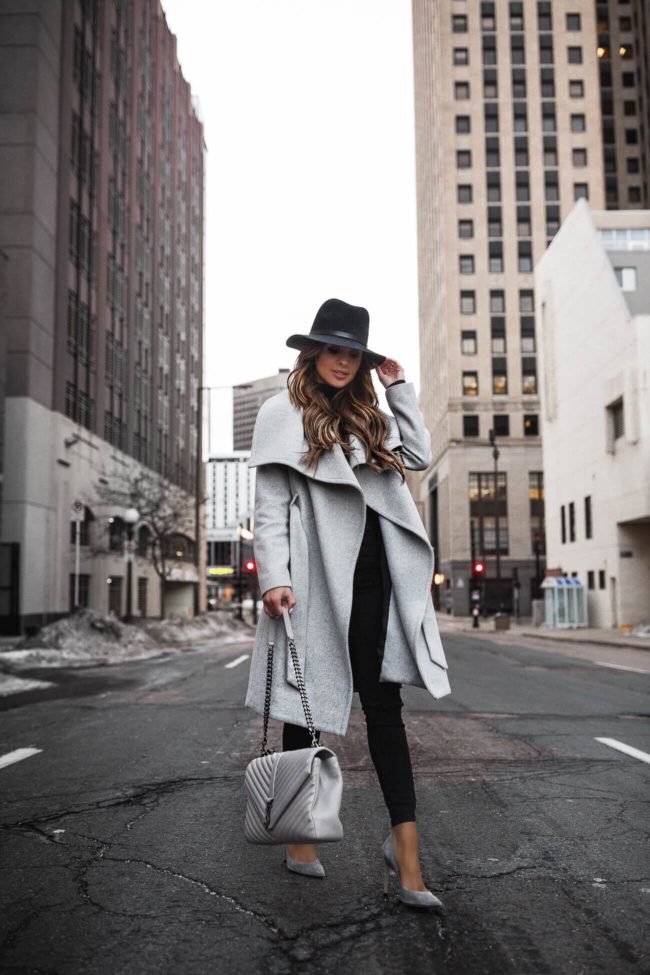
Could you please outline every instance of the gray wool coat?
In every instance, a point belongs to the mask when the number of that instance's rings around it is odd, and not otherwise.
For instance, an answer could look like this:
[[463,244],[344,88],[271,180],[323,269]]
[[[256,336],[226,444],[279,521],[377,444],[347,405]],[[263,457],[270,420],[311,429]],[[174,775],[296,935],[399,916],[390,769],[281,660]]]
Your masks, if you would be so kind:
[[[296,600],[291,619],[315,727],[338,735],[346,733],[353,694],[353,679],[349,657],[348,632],[353,596],[353,574],[364,531],[366,503],[377,511],[392,584],[380,680],[424,687],[437,699],[451,692],[431,594],[434,552],[408,487],[396,471],[374,472],[365,461],[365,447],[355,435],[349,437],[354,450],[348,459],[338,443],[321,455],[315,472],[298,463],[306,448],[301,409],[292,406],[286,389],[263,403],[255,424],[249,466],[256,468],[254,547],[261,593],[278,586],[291,586]],[[274,621],[263,610],[257,625],[245,704],[263,714],[268,634],[275,632],[274,664],[270,716],[275,719],[306,726],[282,618]],[[424,425],[413,383],[402,383],[386,389],[387,402],[394,415],[384,413],[389,425],[385,446],[400,452],[407,469],[425,469],[431,461],[430,435]]]

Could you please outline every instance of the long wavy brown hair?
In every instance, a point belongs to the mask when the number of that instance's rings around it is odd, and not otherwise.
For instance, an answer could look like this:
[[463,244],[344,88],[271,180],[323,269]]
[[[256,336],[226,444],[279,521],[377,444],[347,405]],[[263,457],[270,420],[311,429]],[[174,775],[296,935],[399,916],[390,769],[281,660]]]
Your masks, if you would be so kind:
[[303,410],[303,425],[308,448],[300,460],[308,468],[316,466],[322,453],[338,442],[346,454],[350,454],[354,448],[345,440],[344,429],[356,435],[365,446],[366,461],[373,470],[381,472],[391,468],[399,473],[403,482],[405,478],[404,464],[397,454],[383,446],[388,430],[388,424],[381,411],[371,376],[371,370],[367,357],[362,354],[362,362],[353,380],[330,398],[317,385],[322,382],[316,370],[316,360],[323,347],[320,343],[312,343],[301,350],[287,379],[287,385],[291,404]]

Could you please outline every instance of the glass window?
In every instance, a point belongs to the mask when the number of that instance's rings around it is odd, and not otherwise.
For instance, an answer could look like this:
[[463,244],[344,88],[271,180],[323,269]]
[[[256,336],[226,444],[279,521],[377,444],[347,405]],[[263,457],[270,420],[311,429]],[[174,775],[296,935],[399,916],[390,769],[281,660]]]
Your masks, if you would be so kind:
[[599,589],[604,590],[606,587],[606,581],[605,570],[600,569],[602,570],[598,570]]
[[488,172],[486,177],[487,191],[487,198],[488,202],[499,202],[501,199],[501,189],[500,172]]
[[505,292],[502,290],[491,290],[489,296],[489,309],[491,314],[505,314]]
[[592,513],[591,496],[586,496],[584,500],[585,535],[586,539],[592,539]]
[[627,43],[619,45],[619,54],[622,59],[632,59],[634,56],[634,50],[632,44]]
[[475,371],[463,371],[462,375],[463,395],[468,396],[478,396],[478,373]]
[[465,134],[470,133],[471,129],[471,121],[469,116],[465,115],[458,115],[455,119],[455,126],[457,134]]
[[469,64],[469,53],[468,48],[462,47],[455,47],[453,50],[453,64],[457,66],[465,66]]
[[515,104],[513,108],[513,128],[515,133],[523,133],[527,131],[527,113],[525,104],[522,106]]
[[565,544],[567,539],[566,530],[566,512],[565,505],[561,505],[560,509],[561,531],[561,540],[562,544]]
[[458,220],[458,236],[462,239],[466,239],[473,238],[474,234],[473,220]]
[[559,188],[557,175],[553,173],[545,173],[545,200],[554,202],[559,201]]
[[475,437],[479,436],[479,416],[476,414],[471,414],[467,415],[463,415],[463,437]]
[[570,79],[569,82],[569,98],[580,98],[584,97],[584,84],[583,80],[579,79]]
[[628,202],[633,203],[640,203],[642,199],[640,186],[630,186],[628,189]]
[[571,114],[570,123],[572,133],[573,132],[582,132],[586,131],[586,118],[584,114]]
[[569,541],[572,542],[576,540],[575,510],[575,502],[570,502],[568,506],[569,537]]
[[468,23],[467,16],[462,14],[456,14],[452,16],[452,32],[457,33],[465,33],[468,29]]
[[627,145],[634,145],[638,144],[639,136],[638,129],[634,128],[627,128],[625,131],[625,141]]
[[635,76],[633,72],[622,72],[622,81],[623,87],[635,87]]
[[585,167],[587,164],[587,150],[584,148],[574,148],[572,151],[572,162],[575,167]]
[[623,106],[624,108],[624,114],[627,116],[632,116],[637,114],[637,103],[633,100],[624,100]]
[[569,46],[567,49],[567,55],[568,63],[573,64],[583,64],[582,47],[578,46]]
[[461,351],[463,355],[474,355],[477,351],[477,334],[475,330],[463,330],[461,333]]
[[555,108],[553,104],[543,103],[542,110],[542,127],[544,132],[556,132],[556,119]]
[[541,36],[539,40],[539,55],[541,64],[552,64],[554,59],[553,50],[553,42],[552,35]]
[[626,169],[628,174],[636,174],[640,172],[640,161],[638,157],[628,157],[626,161]]
[[472,162],[471,150],[458,150],[456,153],[457,168],[462,169],[471,168]]
[[535,292],[527,289],[519,292],[519,311],[524,312],[531,312],[535,311]]
[[512,68],[512,95],[514,99],[524,99],[527,97],[526,78],[526,71],[522,68]]
[[454,91],[456,100],[468,100],[470,97],[470,87],[469,82],[455,82],[454,87]]
[[589,198],[588,183],[574,183],[573,187],[574,191],[574,200],[585,199]]
[[566,13],[566,27],[567,31],[581,31],[581,17],[580,13]]
[[526,395],[533,395],[537,393],[537,383],[536,362],[535,358],[522,357],[522,393]]
[[627,267],[614,267],[614,272],[619,285],[623,291],[632,292],[637,290],[637,269],[633,266],[629,266]]
[[489,133],[494,133],[499,131],[499,122],[498,105],[489,103],[484,106],[484,123],[485,131]]
[[460,291],[460,310],[462,314],[475,314],[476,310],[476,297],[474,291]]
[[484,98],[489,99],[498,98],[498,81],[496,69],[485,69],[483,73],[483,90]]
[[503,357],[492,357],[492,391],[494,395],[507,395],[507,374],[506,359]]
[[532,245],[530,241],[518,241],[518,270],[522,273],[529,273],[533,271],[532,250]]
[[458,203],[472,203],[472,188],[471,184],[459,184],[457,187],[457,199]]
[[619,30],[622,32],[628,32],[632,30],[632,20],[630,16],[619,17]]
[[459,274],[473,274],[475,270],[475,266],[474,255],[466,254],[461,254],[459,257]]
[[516,177],[516,197],[517,201],[522,202],[530,200],[530,189],[529,176],[527,171],[517,172]]
[[491,34],[485,34],[482,39],[482,62],[485,66],[497,64],[496,40],[495,36]]
[[525,64],[525,49],[523,40],[523,36],[515,35],[511,39],[511,63],[514,65],[521,65]]
[[539,426],[537,414],[524,414],[523,421],[524,436],[538,436]]
[[503,246],[501,241],[489,241],[489,263],[488,268],[490,273],[503,273],[504,268],[503,257]]
[[472,551],[483,556],[495,553],[497,540],[496,523],[495,515],[498,515],[498,546],[500,555],[508,555],[507,477],[505,472],[499,472],[496,479],[494,472],[471,472],[469,476],[469,496],[471,537],[470,542]]
[[509,414],[493,414],[493,429],[496,436],[505,437],[509,436]]

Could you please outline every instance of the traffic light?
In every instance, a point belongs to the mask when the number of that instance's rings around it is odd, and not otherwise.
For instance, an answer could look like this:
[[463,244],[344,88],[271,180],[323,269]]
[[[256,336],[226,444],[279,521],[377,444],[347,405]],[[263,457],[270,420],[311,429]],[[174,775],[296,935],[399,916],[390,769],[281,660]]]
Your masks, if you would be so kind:
[[245,572],[252,573],[256,572],[256,561],[253,559],[246,559],[243,566]]
[[481,578],[484,575],[486,567],[484,561],[478,560],[473,563],[473,573],[477,578]]

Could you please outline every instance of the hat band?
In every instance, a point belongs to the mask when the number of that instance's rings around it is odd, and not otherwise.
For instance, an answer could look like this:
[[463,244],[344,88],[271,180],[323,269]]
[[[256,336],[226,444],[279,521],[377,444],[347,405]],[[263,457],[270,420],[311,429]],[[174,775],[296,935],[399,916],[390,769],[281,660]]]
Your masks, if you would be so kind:
[[366,343],[361,342],[357,337],[350,333],[342,331],[333,330],[329,328],[321,332],[314,330],[309,334],[316,335],[331,335],[349,339],[358,343],[366,348]]

